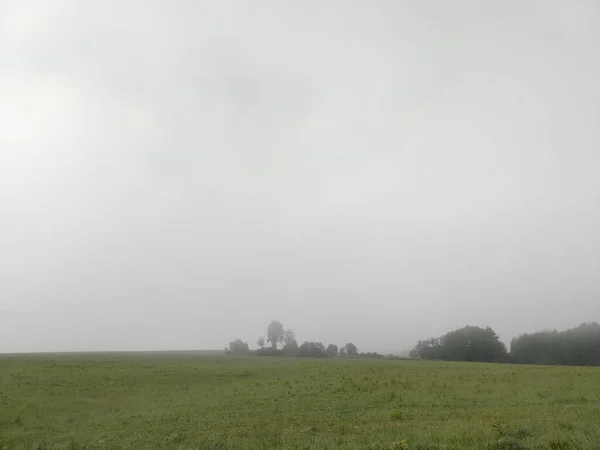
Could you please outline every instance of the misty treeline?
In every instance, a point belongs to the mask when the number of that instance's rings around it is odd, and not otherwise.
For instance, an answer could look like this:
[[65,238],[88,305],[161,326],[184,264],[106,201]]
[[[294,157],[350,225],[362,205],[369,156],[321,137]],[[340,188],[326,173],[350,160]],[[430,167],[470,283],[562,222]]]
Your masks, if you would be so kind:
[[[496,332],[490,327],[466,326],[449,332],[439,337],[419,341],[409,354],[410,358],[417,359],[451,361],[513,363],[522,364],[600,366],[600,324],[592,322],[582,324],[574,328],[562,331],[550,330],[522,334],[512,340],[509,351]],[[280,321],[274,320],[268,325],[266,338],[260,337],[257,342],[257,350],[251,351],[248,343],[238,339],[231,342],[226,352],[230,354],[253,354],[261,356],[332,357],[337,356],[379,358],[385,358],[379,353],[359,353],[357,347],[352,343],[348,343],[340,348],[334,344],[325,345],[320,342],[306,341],[299,345],[292,330],[284,328]],[[388,358],[396,358],[389,354]]]
[[512,340],[511,345],[510,358],[513,363],[593,366],[600,366],[600,324],[592,322],[590,323],[583,323],[574,328],[559,332],[558,330],[545,331],[529,334],[524,334]]
[[410,357],[415,358],[435,360],[458,361],[485,362],[508,362],[509,356],[505,344],[500,341],[499,337],[491,327],[483,328],[475,326],[468,326],[449,332],[440,337],[419,341],[413,350],[409,354]]
[[551,330],[523,334],[511,340],[510,353],[491,327],[483,328],[472,326],[467,326],[450,332],[440,337],[419,341],[409,355],[413,358],[454,361],[491,362],[507,362],[523,364],[534,364],[595,366],[600,365],[600,325],[595,322],[582,324],[574,328],[563,331]]
[[384,356],[377,353],[359,353],[358,348],[354,344],[350,342],[341,347],[334,344],[330,344],[326,346],[323,343],[314,341],[306,341],[299,345],[296,339],[295,333],[292,330],[284,328],[282,323],[277,320],[273,320],[269,325],[267,329],[266,337],[259,337],[257,341],[257,350],[253,352],[247,342],[237,339],[231,342],[226,350],[228,354],[244,355],[245,354],[254,354],[260,356],[279,356],[302,357],[335,357],[337,356],[348,357],[384,358]]

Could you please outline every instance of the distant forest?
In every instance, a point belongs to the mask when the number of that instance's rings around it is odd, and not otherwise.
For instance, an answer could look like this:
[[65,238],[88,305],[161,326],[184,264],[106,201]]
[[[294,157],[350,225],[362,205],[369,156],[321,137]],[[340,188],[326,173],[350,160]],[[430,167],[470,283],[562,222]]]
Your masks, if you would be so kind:
[[549,330],[520,335],[512,340],[509,352],[493,329],[468,326],[450,332],[438,338],[431,338],[423,341],[419,341],[410,354],[412,358],[453,361],[494,362],[508,362],[522,364],[600,366],[600,325],[595,322],[581,324],[577,327],[563,331]]
[[[410,352],[410,358],[415,359],[453,361],[556,365],[600,366],[600,324],[593,322],[582,324],[574,328],[563,331],[549,330],[523,334],[511,340],[510,351],[491,327],[483,328],[470,325],[447,333],[442,336],[419,341]],[[231,342],[226,352],[230,354],[253,354],[261,356],[332,357],[340,356],[347,357],[382,358],[386,356],[376,353],[360,353],[354,343],[348,343],[340,348],[334,344],[325,345],[319,342],[307,341],[299,345],[292,331],[284,328],[281,322],[274,320],[268,326],[266,339],[262,337],[257,340],[258,350],[252,352],[247,343],[237,339]],[[386,358],[396,358],[389,354]]]
[[555,330],[538,332],[531,334],[524,334],[514,339],[511,344],[510,362],[526,364],[578,365],[583,366],[595,366],[600,365],[600,325],[594,321],[590,323],[583,323],[577,327],[560,332]]
[[581,324],[575,328],[563,331],[549,330],[528,334],[523,334],[513,339],[510,345],[510,353],[493,329],[468,326],[450,332],[438,338],[432,338],[419,342],[410,353],[411,358],[429,359],[447,361],[508,362],[519,364],[548,364],[561,365],[596,366],[600,365],[600,325],[595,322]]

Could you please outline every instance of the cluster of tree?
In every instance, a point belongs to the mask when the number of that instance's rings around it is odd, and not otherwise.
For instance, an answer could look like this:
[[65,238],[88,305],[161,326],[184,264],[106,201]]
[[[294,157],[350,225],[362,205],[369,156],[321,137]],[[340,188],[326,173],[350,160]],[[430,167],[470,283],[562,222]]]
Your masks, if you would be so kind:
[[555,330],[520,335],[512,340],[510,354],[493,329],[468,326],[452,331],[440,337],[419,341],[415,347],[410,353],[411,358],[435,360],[485,362],[508,362],[524,364],[588,365],[600,366],[600,324],[594,322],[581,324],[577,327],[560,332]]
[[560,332],[555,330],[538,332],[529,334],[523,334],[513,339],[511,343],[511,351],[510,356],[511,362],[526,364],[544,364],[594,366],[600,365],[600,324],[594,322],[590,323],[583,323],[577,327]]
[[[359,353],[357,347],[352,343],[348,343],[340,348],[334,344],[330,344],[326,346],[320,342],[307,341],[299,345],[296,339],[295,334],[292,330],[284,328],[281,322],[274,320],[269,325],[267,329],[267,338],[260,337],[257,342],[258,349],[255,353],[260,356],[285,356],[308,357],[334,357],[338,356],[357,357],[384,357],[376,353]],[[247,343],[237,339],[230,343],[227,353],[241,355],[251,353]]]
[[453,361],[492,362],[508,362],[509,356],[505,344],[500,341],[499,337],[491,327],[483,328],[473,326],[468,326],[452,331],[438,338],[432,338],[418,342],[414,349],[409,353],[412,358]]
[[246,354],[250,353],[249,345],[245,342],[244,343],[241,339],[237,339],[231,342],[230,341],[229,347],[230,348],[226,349],[226,353],[237,354]]

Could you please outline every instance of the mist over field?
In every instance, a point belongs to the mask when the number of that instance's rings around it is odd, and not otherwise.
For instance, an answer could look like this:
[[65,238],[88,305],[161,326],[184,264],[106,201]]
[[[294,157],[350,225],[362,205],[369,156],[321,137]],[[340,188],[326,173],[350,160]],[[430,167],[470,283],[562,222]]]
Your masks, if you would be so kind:
[[351,341],[362,351],[397,352],[410,349],[419,340],[467,325],[492,326],[506,344],[519,333],[551,328],[563,329],[600,318],[600,151],[600,27],[600,5],[593,1],[455,2],[428,4],[416,1],[331,2],[111,0],[101,2],[4,0],[0,2],[0,352],[222,349],[236,337],[253,344],[274,318],[295,331],[298,341],[313,340],[341,345]]

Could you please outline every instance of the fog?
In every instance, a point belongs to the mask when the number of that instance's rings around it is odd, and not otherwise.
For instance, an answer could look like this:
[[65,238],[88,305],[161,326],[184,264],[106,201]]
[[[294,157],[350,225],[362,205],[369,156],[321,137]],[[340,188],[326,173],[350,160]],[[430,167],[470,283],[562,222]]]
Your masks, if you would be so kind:
[[361,351],[395,352],[411,348],[417,340],[469,324],[493,327],[505,342],[521,332],[568,327],[600,317],[600,126],[600,7],[596,1],[427,2],[415,1],[329,2],[112,0],[103,2],[4,0],[0,1],[0,352],[111,350],[221,349],[236,337],[254,344],[273,318],[295,331],[299,341],[354,342]]

